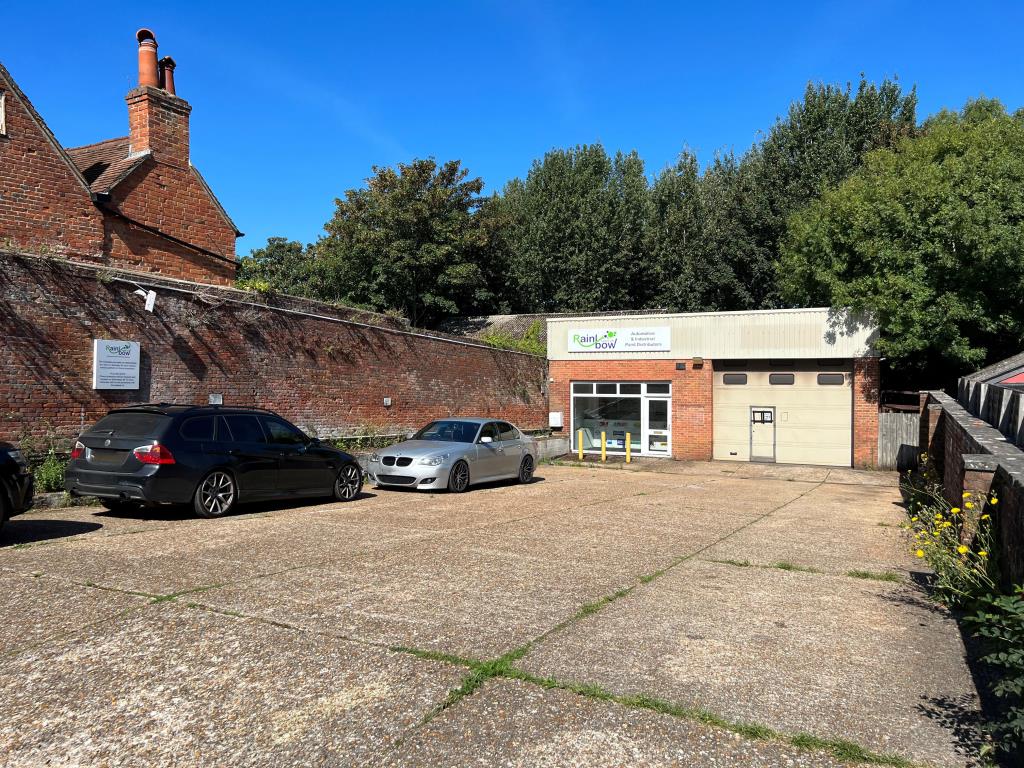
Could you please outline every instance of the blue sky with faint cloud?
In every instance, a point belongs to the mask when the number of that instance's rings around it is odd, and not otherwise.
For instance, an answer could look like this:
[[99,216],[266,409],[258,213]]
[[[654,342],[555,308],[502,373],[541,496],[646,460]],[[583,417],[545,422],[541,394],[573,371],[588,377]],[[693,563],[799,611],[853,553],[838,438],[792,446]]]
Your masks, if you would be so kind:
[[237,249],[243,255],[275,234],[309,243],[319,236],[338,196],[363,182],[373,167],[428,156],[459,159],[494,192],[550,149],[600,141],[610,150],[638,150],[652,175],[671,162],[685,145],[707,162],[719,150],[745,151],[802,92],[808,81],[855,83],[862,72],[874,80],[893,75],[919,91],[920,117],[980,95],[1000,98],[1011,110],[1024,106],[1024,66],[1019,41],[1024,22],[1024,4],[1014,2],[708,3],[662,2],[480,2],[305,3],[195,2],[104,5],[54,2],[5,12],[0,57],[66,147],[126,134],[125,94],[136,82],[135,30],[143,25],[156,31],[161,54],[175,57],[178,93],[192,103],[192,158],[245,234]]

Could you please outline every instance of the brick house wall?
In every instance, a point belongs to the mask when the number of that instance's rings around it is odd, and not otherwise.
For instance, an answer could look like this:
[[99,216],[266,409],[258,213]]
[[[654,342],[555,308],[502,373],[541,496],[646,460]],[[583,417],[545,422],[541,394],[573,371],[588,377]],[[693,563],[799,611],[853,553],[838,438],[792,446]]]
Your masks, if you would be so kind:
[[713,447],[713,365],[706,359],[703,368],[695,369],[688,363],[686,370],[676,370],[676,360],[639,359],[633,360],[549,361],[549,394],[550,410],[564,412],[565,433],[571,432],[570,413],[570,381],[669,381],[672,385],[672,458],[691,460],[711,460]]
[[192,107],[185,100],[158,87],[139,86],[127,94],[129,136],[68,150],[61,146],[5,68],[0,65],[0,94],[4,97],[6,130],[0,137],[0,248],[19,252],[66,256],[71,259],[216,285],[233,285],[237,271],[235,244],[238,231],[189,160],[189,115]]
[[[209,393],[221,393],[225,403],[267,407],[322,436],[348,434],[369,426],[381,433],[416,428],[432,418],[465,413],[505,418],[526,429],[546,426],[545,359],[446,338],[359,322],[325,305],[289,297],[278,307],[253,306],[253,296],[244,292],[148,278],[140,273],[113,278],[100,269],[54,260],[0,253],[0,438],[19,443],[29,436],[68,440],[112,407],[135,402],[207,402]],[[132,340],[142,344],[140,391],[96,391],[91,388],[91,351],[93,338]],[[157,289],[156,312],[145,312],[134,282]],[[392,397],[392,407],[384,407],[383,398]]]
[[0,92],[5,95],[6,132],[0,136],[0,246],[91,259],[99,257],[104,247],[103,216],[91,202],[88,186],[72,167],[28,101],[0,66]]
[[161,162],[152,157],[112,191],[110,205],[132,220],[143,222],[187,243],[201,244],[207,250],[226,255],[223,259],[188,248],[132,224],[112,214],[106,215],[109,260],[112,265],[198,282],[219,285],[233,285],[237,270],[234,254],[236,233],[212,203],[192,169]]

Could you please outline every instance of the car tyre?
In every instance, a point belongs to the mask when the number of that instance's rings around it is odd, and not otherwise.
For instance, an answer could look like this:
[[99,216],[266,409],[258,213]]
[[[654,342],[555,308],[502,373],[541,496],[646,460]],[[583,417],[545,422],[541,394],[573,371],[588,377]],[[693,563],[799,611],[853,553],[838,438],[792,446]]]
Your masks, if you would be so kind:
[[526,484],[532,482],[535,469],[535,465],[533,457],[530,455],[525,455],[522,460],[519,471],[518,478],[519,483]]
[[338,501],[345,502],[351,501],[357,498],[361,492],[363,481],[363,473],[361,468],[355,463],[348,463],[343,466],[339,472],[334,485],[334,496]]
[[229,473],[223,470],[214,470],[205,477],[199,484],[194,495],[193,506],[197,515],[206,518],[214,518],[226,516],[235,506],[237,499],[237,491],[234,479]]
[[464,492],[468,489],[470,482],[470,472],[468,464],[463,460],[458,460],[451,469],[448,481],[448,490],[454,493],[460,493]]

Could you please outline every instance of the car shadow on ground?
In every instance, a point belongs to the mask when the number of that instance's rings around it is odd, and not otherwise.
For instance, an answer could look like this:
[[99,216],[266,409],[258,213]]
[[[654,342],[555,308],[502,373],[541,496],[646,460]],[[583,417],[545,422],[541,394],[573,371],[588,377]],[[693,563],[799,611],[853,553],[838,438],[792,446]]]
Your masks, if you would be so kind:
[[[94,516],[132,520],[165,521],[169,522],[193,519],[200,519],[190,504],[166,505],[114,511],[99,507]],[[287,510],[338,503],[333,497],[307,497],[291,499],[277,499],[239,504],[225,519],[245,515]],[[377,494],[363,490],[355,500],[344,504],[358,503],[363,500],[374,498]]]
[[0,548],[11,546],[23,545],[75,536],[95,531],[103,527],[101,523],[65,520],[15,518],[6,522],[0,532]]
[[[400,493],[437,495],[450,493],[446,488],[427,490],[395,485],[371,486],[375,491],[387,493],[395,492]],[[470,494],[478,490],[493,489],[523,485],[515,478],[486,482],[472,485],[464,492]],[[528,485],[545,481],[544,477],[535,475]]]

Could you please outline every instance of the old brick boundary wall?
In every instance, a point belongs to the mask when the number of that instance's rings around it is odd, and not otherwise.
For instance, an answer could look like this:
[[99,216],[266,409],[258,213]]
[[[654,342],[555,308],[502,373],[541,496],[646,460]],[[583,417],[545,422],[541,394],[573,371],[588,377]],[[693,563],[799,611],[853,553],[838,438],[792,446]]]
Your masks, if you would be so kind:
[[[19,443],[29,437],[65,441],[112,407],[135,402],[207,403],[209,394],[222,393],[225,403],[269,408],[324,437],[351,434],[369,427],[381,433],[418,427],[431,418],[457,414],[503,417],[527,429],[546,426],[545,359],[412,330],[389,318],[290,297],[263,300],[243,291],[32,256],[0,254],[0,438]],[[129,340],[141,342],[141,389],[127,392],[97,391],[91,388],[93,338]],[[136,289],[156,289],[156,310],[148,314]],[[384,407],[383,398],[392,397],[392,407]]]
[[951,505],[960,505],[963,491],[996,494],[1000,502],[991,510],[996,527],[999,564],[1005,589],[1024,583],[1024,453],[1009,441],[998,429],[967,411],[959,402],[942,392],[927,392],[922,395],[921,424],[921,446],[941,479],[944,495]]

